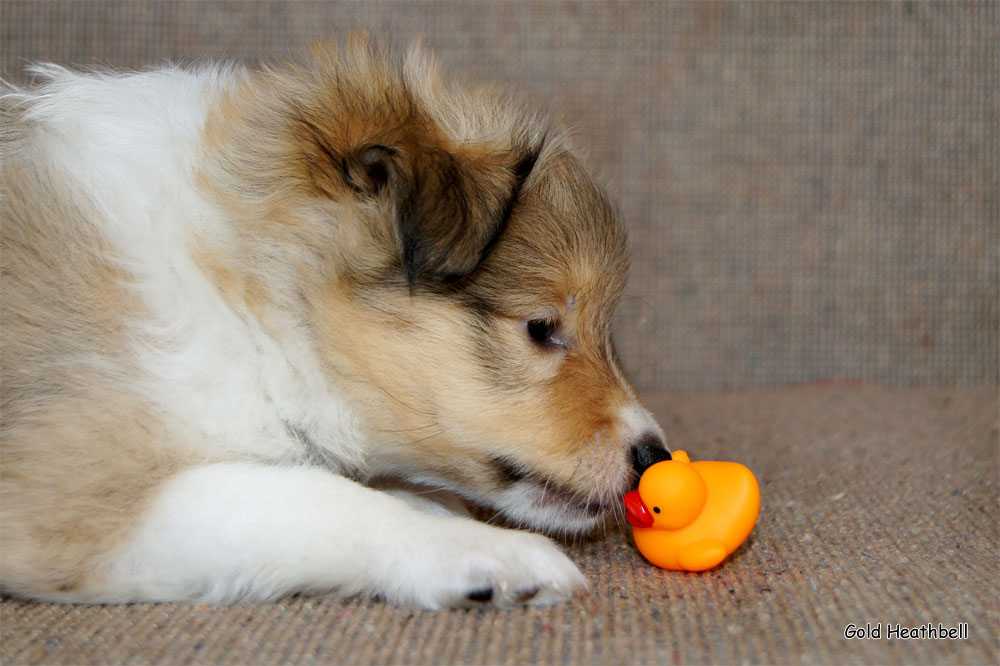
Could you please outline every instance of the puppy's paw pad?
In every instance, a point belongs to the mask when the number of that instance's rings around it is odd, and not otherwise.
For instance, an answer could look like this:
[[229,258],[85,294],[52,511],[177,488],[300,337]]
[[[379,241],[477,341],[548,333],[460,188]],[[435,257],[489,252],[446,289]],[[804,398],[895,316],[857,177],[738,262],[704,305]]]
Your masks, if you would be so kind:
[[486,587],[474,590],[466,596],[469,601],[481,603],[487,603],[492,601],[494,596],[494,591],[492,587]]
[[570,559],[552,542],[543,536],[522,531],[499,529],[464,519],[444,519],[423,532],[420,547],[408,552],[389,568],[395,575],[380,586],[396,603],[421,605],[430,608],[479,606],[508,607],[520,604],[542,605],[563,602],[588,589],[587,581]]
[[[522,604],[542,605],[562,602],[587,589],[587,582],[574,564],[550,540],[538,535],[512,531],[491,530],[492,543],[485,549],[477,548],[466,551],[462,565],[454,571],[466,571],[473,582],[473,595],[469,594],[468,599],[503,607]],[[486,600],[486,587],[492,593]],[[481,584],[485,579],[490,585]]]

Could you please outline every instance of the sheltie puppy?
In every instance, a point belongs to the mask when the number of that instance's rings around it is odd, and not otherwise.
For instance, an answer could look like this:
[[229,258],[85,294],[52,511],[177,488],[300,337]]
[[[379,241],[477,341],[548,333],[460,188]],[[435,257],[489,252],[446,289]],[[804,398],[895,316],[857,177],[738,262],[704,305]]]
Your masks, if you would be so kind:
[[[627,279],[627,239],[612,207],[575,157],[562,130],[498,92],[463,87],[444,77],[418,48],[398,58],[366,38],[355,38],[345,50],[320,45],[302,62],[253,71],[235,66],[168,67],[140,73],[76,72],[50,65],[34,68],[38,83],[3,93],[2,326],[2,477],[0,581],[9,595],[68,602],[267,599],[295,592],[358,594],[432,608],[471,604],[552,603],[586,589],[585,577],[551,540],[522,528],[562,535],[584,534],[602,523],[647,465],[669,456],[659,426],[639,402],[616,362],[610,335],[611,316]],[[446,491],[502,515],[511,529],[490,525],[421,498],[420,488]],[[415,493],[386,492],[394,484],[417,486]]]

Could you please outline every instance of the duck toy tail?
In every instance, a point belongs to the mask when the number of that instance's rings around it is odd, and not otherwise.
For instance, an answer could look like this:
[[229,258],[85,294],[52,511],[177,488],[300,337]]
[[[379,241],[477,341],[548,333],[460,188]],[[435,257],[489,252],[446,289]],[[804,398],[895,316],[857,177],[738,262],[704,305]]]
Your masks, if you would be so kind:
[[654,565],[668,570],[703,571],[715,567],[744,542],[756,523],[760,506],[759,486],[753,472],[739,463],[715,461],[692,461],[685,451],[674,451],[671,459],[651,465],[641,476],[637,489],[624,494],[626,518],[633,529],[633,536],[640,553]]

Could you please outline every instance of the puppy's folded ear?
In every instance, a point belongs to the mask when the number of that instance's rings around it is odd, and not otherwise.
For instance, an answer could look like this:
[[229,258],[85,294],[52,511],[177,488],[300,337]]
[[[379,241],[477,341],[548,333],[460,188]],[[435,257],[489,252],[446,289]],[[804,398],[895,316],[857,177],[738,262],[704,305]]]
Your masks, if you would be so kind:
[[[391,208],[400,261],[411,288],[421,282],[438,284],[455,281],[472,273],[485,257],[502,233],[522,185],[533,167],[538,155],[538,149],[501,151],[469,146],[446,148],[423,141],[406,139],[383,143],[370,143],[346,152],[340,158],[325,150],[345,184],[357,198],[388,203]],[[329,172],[322,177],[329,182]]]
[[485,257],[501,234],[516,201],[517,194],[537,156],[532,150],[527,156],[469,148],[447,149],[415,145],[395,147],[378,144],[364,147],[345,165],[344,178],[353,189],[363,196],[390,197],[394,212],[401,262],[411,287],[420,281],[438,283],[455,281],[472,273]]

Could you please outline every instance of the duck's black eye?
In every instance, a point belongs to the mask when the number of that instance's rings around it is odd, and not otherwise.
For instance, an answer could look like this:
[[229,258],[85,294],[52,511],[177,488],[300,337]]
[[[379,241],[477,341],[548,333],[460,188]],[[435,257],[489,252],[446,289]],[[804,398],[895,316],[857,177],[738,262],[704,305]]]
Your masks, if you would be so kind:
[[536,319],[528,321],[527,326],[528,333],[533,340],[538,343],[543,344],[552,342],[552,338],[557,326],[557,322],[553,319]]
[[658,507],[653,507],[653,512],[659,514],[660,512],[660,508]]

